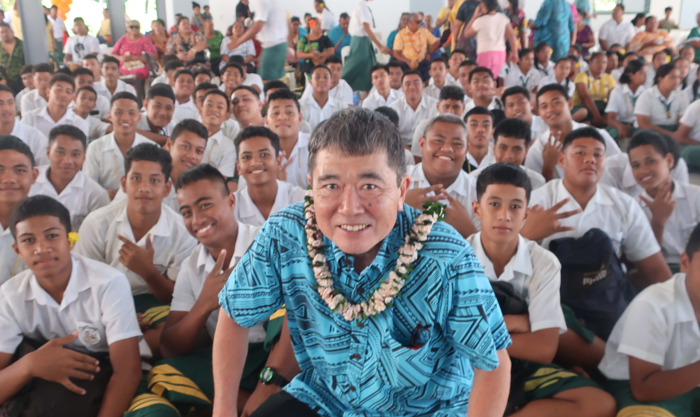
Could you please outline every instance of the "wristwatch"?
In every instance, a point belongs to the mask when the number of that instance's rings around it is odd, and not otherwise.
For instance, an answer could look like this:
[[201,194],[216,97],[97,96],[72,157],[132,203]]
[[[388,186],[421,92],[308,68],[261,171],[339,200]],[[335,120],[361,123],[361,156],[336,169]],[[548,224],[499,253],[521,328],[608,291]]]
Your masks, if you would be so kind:
[[259,381],[264,385],[269,385],[274,384],[278,386],[283,387],[289,383],[283,376],[276,372],[274,368],[270,367],[266,367],[261,370]]

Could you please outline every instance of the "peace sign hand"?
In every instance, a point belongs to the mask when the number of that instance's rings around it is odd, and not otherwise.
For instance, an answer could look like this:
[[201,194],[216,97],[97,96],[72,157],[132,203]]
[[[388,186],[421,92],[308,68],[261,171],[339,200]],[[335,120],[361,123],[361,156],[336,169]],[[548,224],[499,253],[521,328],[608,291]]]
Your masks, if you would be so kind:
[[150,233],[146,238],[146,247],[142,248],[120,235],[115,236],[124,243],[119,251],[119,261],[129,269],[137,274],[145,280],[151,273],[154,267],[153,263],[154,253],[154,249],[151,242]]
[[286,158],[286,154],[283,150],[279,157],[279,168],[277,172],[277,179],[281,181],[287,181],[288,176],[287,175],[287,167],[294,161],[294,157],[289,158],[286,162],[283,162],[284,158]]
[[663,227],[675,208],[676,202],[673,198],[672,181],[668,181],[664,184],[662,184],[655,198],[651,200],[642,195],[638,196],[645,202],[652,214],[652,223]]
[[542,151],[543,163],[544,168],[554,169],[558,162],[559,155],[562,151],[561,132],[560,130],[555,134],[550,134],[549,138],[545,144]]
[[[433,202],[437,202],[442,199],[445,199],[445,191],[442,184],[437,184],[430,187],[424,188],[420,188],[408,190],[406,194],[405,203],[410,206],[419,210],[423,210],[423,205],[428,201]],[[436,193],[432,196],[426,196],[432,192]]]
[[528,209],[528,216],[521,231],[521,235],[531,240],[539,240],[544,239],[557,233],[575,230],[575,227],[563,226],[561,220],[572,216],[581,212],[581,208],[573,210],[559,213],[556,212],[571,200],[567,198],[545,210],[542,206],[536,205]]
[[220,251],[220,252],[215,265],[211,272],[207,275],[199,297],[196,303],[200,303],[207,311],[214,311],[219,308],[219,294],[223,288],[232,272],[234,267],[227,268],[224,272],[223,268],[227,253],[225,249]]

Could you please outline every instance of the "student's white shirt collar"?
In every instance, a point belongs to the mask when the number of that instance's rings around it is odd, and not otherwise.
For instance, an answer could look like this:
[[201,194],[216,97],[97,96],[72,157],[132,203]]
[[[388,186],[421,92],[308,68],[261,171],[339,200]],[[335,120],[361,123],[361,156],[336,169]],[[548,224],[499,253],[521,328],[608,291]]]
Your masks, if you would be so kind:
[[308,147],[309,135],[303,132],[299,132],[298,138],[296,143],[290,154],[289,158],[285,158],[285,161],[292,157],[299,161],[298,156],[300,149]]
[[[470,184],[473,180],[467,173],[460,169],[460,172],[455,180],[446,190],[449,195],[453,193],[462,197],[467,198]],[[412,181],[420,188],[423,188],[431,186],[424,173],[422,162],[416,165],[416,167],[411,176]]]
[[[591,203],[599,205],[612,206],[615,204],[613,202],[609,197],[607,193],[605,192],[604,187],[596,186],[596,191],[586,206],[587,210],[591,205]],[[557,193],[560,201],[564,199],[568,196],[570,198],[570,202],[580,207],[579,203],[575,199],[567,189],[564,184],[564,180],[563,179],[559,181]]]
[[658,87],[658,85],[657,85],[653,87],[653,92],[652,94],[657,98],[661,100],[663,100],[668,104],[672,103],[675,100],[676,96],[676,90],[671,91],[668,98],[664,98],[660,91]]
[[[230,261],[229,265],[225,267],[226,269],[233,265],[237,264],[247,251],[249,244],[254,238],[257,232],[257,228],[238,222],[238,229],[234,253]],[[203,272],[207,274],[212,271],[216,263],[216,261],[206,248],[202,245],[197,261],[197,269],[200,270],[203,268]]]
[[[249,193],[249,188],[247,186],[240,191],[240,200],[235,203],[239,205],[240,214],[240,219],[257,218],[263,222],[266,221],[253,201]],[[289,204],[285,197],[288,192],[290,184],[276,179],[277,186],[277,190],[274,203],[271,209],[270,214],[278,212]],[[237,245],[235,249],[239,249]]]
[[375,98],[384,101],[388,103],[392,102],[400,98],[398,91],[391,88],[390,87],[390,91],[386,99],[381,95],[377,89],[375,89],[369,94],[374,94]]
[[63,310],[73,302],[78,299],[78,294],[83,291],[90,288],[90,282],[86,273],[82,269],[74,257],[71,256],[72,268],[71,275],[65,290],[64,289],[62,300],[60,305],[42,288],[33,274],[29,282],[29,287],[24,298],[28,301],[34,301],[39,304],[46,306],[59,307],[59,311]]
[[686,274],[682,273],[679,273],[674,275],[671,279],[674,283],[674,291],[676,296],[675,298],[676,302],[672,303],[672,307],[675,313],[673,316],[675,319],[675,323],[692,322],[697,322],[697,318],[695,314],[693,306],[689,298],[686,285]]
[[[685,190],[686,189],[675,180],[673,180],[674,188],[672,194],[674,201],[677,201],[681,199],[686,199],[687,197]],[[641,196],[645,197],[649,200],[654,200],[654,197],[650,196],[646,190],[642,188]],[[646,203],[644,201],[640,201],[641,206],[646,206]]]
[[328,98],[324,106],[322,108],[320,105],[312,95],[308,101],[307,101],[310,105],[314,107],[320,111],[322,111],[327,108],[332,107],[337,107],[339,102],[338,100],[332,97],[329,92],[329,94]]
[[[56,125],[67,124],[65,125],[73,124],[69,122],[74,119],[72,117],[79,117],[71,109],[66,109],[65,113],[58,121],[54,121],[54,119],[49,115],[48,110],[48,103],[37,113],[37,117],[41,117],[50,122]],[[13,126],[13,131],[15,129]]]
[[176,108],[182,106],[191,107],[196,108],[196,104],[195,106],[193,99],[190,97],[188,101],[184,103],[180,104],[176,98]]
[[625,95],[629,95],[633,97],[637,97],[641,95],[643,93],[645,89],[643,85],[642,85],[638,87],[636,92],[632,91],[628,84],[622,84],[622,90]]
[[207,141],[208,142],[212,140],[218,143],[224,141],[222,140],[227,139],[224,135],[222,130],[220,129],[218,132],[208,138]]
[[[122,209],[115,218],[113,222],[121,224],[117,228],[117,233],[135,243],[135,239],[132,228],[128,219],[127,208],[128,197],[119,203],[123,205]],[[171,233],[166,214],[161,211],[158,221],[140,240],[144,240],[147,235],[151,235],[151,241],[153,241],[153,236],[170,237]]]
[[[74,177],[65,188],[63,191],[64,192],[72,188],[81,189],[85,186],[86,178],[82,171],[78,171]],[[50,166],[44,166],[39,168],[39,174],[35,182],[43,186],[49,186],[55,189],[52,183],[48,179],[47,174]]]
[[[110,133],[107,140],[104,142],[103,152],[109,151],[113,151],[121,153],[121,151],[117,143],[115,138],[114,133]],[[131,147],[132,148],[142,143],[154,143],[138,133],[135,133],[135,137]]]
[[478,232],[471,244],[475,254],[483,267],[485,275],[490,279],[494,278],[500,281],[512,281],[515,277],[515,272],[528,276],[533,276],[533,270],[532,261],[528,247],[527,242],[522,236],[518,235],[518,244],[516,254],[511,258],[500,276],[496,276],[494,269],[493,264],[485,252],[481,240],[481,232]]

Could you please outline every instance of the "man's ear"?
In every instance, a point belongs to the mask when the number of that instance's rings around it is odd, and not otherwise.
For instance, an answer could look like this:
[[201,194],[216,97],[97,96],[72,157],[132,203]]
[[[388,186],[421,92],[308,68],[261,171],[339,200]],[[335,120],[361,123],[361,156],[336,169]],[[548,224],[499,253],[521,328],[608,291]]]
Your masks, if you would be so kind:
[[409,175],[404,175],[401,180],[399,187],[399,191],[400,193],[397,208],[398,211],[402,211],[406,196],[406,194],[409,188],[411,183],[411,179]]
[[126,176],[122,176],[120,180],[121,189],[126,193]]
[[[690,263],[691,261],[689,257],[686,252],[681,253],[680,262],[680,271],[683,273],[688,273],[690,270]],[[13,247],[15,246],[14,244]],[[696,255],[697,257],[697,252]]]
[[473,213],[476,218],[481,221],[480,206],[479,202],[477,201],[471,201]]

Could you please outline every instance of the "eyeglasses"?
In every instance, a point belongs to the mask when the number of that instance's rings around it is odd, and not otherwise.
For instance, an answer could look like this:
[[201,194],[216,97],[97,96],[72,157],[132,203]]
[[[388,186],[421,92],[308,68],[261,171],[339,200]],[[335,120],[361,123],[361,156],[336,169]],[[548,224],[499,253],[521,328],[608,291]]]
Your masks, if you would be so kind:
[[132,25],[128,27],[130,27],[130,29],[140,29],[140,26]]

